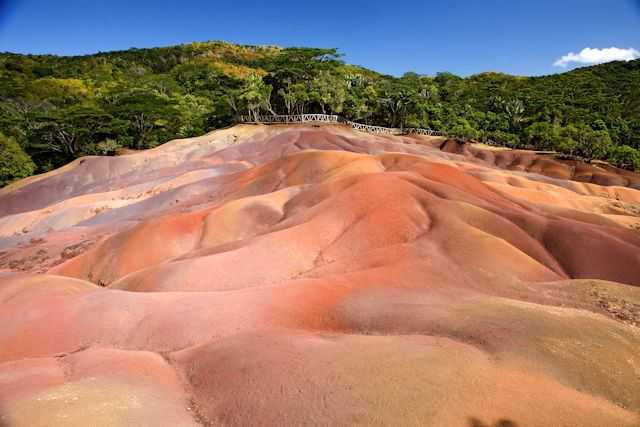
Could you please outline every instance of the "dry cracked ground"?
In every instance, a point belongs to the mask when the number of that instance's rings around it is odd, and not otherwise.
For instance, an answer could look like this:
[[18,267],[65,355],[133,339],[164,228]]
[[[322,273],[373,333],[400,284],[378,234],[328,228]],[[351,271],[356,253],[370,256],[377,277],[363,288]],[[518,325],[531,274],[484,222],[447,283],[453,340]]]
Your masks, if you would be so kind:
[[539,426],[639,426],[640,415],[640,176],[604,165],[560,160],[549,154],[504,150],[436,138],[371,136],[339,126],[253,126],[243,125],[120,157],[86,157],[45,175],[29,178],[0,190],[0,426],[412,426],[510,427]]

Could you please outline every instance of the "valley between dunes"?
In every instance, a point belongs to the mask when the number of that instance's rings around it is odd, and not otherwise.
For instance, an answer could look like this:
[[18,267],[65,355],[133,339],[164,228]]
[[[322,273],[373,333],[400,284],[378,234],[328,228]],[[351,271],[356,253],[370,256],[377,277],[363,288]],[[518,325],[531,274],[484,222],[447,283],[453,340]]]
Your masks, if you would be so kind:
[[640,426],[640,176],[602,164],[558,160],[551,155],[501,149],[433,137],[368,135],[337,125],[240,125],[196,138],[172,141],[154,149],[113,157],[87,157],[44,175],[27,178],[0,191],[0,426],[251,426],[314,425],[511,427],[518,426]]

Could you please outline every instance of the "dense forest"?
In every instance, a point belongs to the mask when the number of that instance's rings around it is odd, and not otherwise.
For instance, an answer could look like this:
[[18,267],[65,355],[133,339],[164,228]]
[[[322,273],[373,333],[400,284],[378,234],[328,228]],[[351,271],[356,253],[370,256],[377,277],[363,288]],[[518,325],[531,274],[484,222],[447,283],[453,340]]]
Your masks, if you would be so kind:
[[0,186],[15,179],[50,170],[83,155],[112,155],[124,148],[141,149],[152,147],[174,138],[194,136],[232,124],[236,115],[291,114],[318,112],[340,114],[353,121],[393,127],[418,127],[439,130],[464,138],[497,142],[511,147],[550,150],[590,159],[602,159],[627,169],[640,169],[640,61],[616,62],[573,70],[567,73],[540,77],[519,77],[496,73],[485,73],[463,78],[446,72],[429,77],[410,72],[398,78],[344,63],[335,49],[242,46],[221,42],[206,42],[164,48],[140,49],[72,57],[0,53]]

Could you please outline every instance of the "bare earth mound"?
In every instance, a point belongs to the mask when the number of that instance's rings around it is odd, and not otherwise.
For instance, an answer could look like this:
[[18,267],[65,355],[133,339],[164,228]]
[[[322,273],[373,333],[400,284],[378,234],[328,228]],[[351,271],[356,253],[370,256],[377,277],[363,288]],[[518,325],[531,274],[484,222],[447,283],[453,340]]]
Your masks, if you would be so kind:
[[176,140],[152,150],[107,158],[83,158],[48,174],[21,181],[0,191],[0,426],[374,425],[379,426],[639,426],[640,420],[640,176],[607,166],[566,161],[532,152],[485,149],[451,140],[423,137],[377,137],[339,126],[250,126],[244,125],[188,140]]

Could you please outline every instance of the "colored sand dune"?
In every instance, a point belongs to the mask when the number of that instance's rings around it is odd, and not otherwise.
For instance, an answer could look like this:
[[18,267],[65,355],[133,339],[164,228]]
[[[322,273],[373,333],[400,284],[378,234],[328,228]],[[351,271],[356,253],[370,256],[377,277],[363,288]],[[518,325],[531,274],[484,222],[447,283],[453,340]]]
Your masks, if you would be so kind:
[[113,157],[86,157],[50,173],[25,179],[0,190],[0,426],[374,425],[381,426],[638,426],[640,420],[640,175],[597,163],[589,164],[526,151],[500,150],[436,137],[367,135],[339,125],[256,126],[242,125],[187,140],[176,140],[151,150]]

